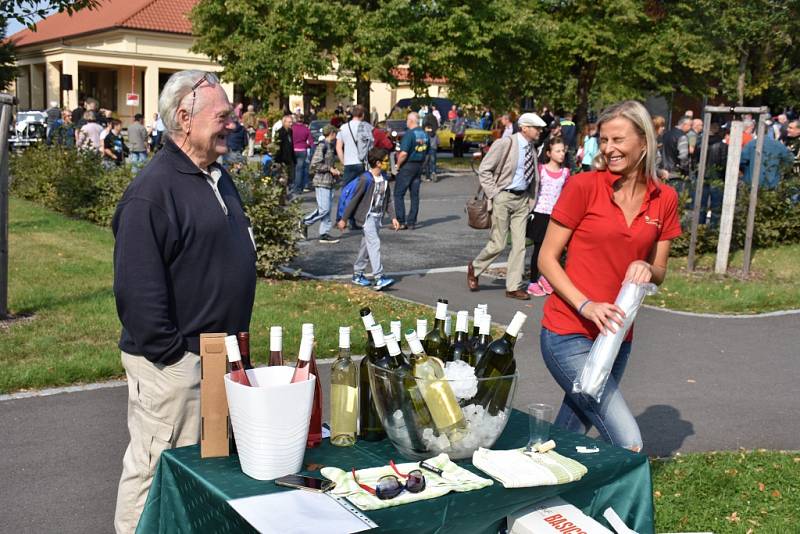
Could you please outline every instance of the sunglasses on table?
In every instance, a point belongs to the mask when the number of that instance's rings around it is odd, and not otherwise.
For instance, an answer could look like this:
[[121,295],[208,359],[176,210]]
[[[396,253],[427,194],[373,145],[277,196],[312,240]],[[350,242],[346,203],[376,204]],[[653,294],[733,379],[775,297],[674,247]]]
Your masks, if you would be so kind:
[[389,464],[399,477],[406,480],[403,481],[395,475],[386,475],[381,477],[374,488],[359,482],[357,478],[355,468],[352,468],[352,475],[356,483],[363,489],[373,495],[382,500],[387,500],[395,498],[405,490],[411,493],[418,493],[423,491],[426,487],[425,478],[420,469],[416,469],[406,474],[400,473],[392,459]]

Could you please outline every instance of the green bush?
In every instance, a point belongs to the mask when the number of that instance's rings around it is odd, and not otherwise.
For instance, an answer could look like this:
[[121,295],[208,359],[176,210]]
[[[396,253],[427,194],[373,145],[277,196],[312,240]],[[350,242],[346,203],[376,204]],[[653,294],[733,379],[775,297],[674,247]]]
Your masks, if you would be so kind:
[[[10,190],[15,196],[35,202],[48,208],[72,217],[88,220],[96,224],[106,226],[110,225],[118,202],[133,178],[131,167],[126,165],[109,169],[104,168],[99,155],[60,147],[38,146],[13,155],[10,162]],[[285,204],[285,187],[261,176],[259,166],[253,165],[241,170],[234,179],[253,227],[257,249],[257,266],[259,274],[266,276],[281,276],[279,268],[293,258],[297,251],[299,208],[296,203]]]
[[[779,182],[778,188],[770,190],[759,188],[753,237],[753,247],[767,248],[783,244],[800,243],[800,177],[790,174]],[[738,187],[731,241],[731,251],[744,248],[750,192],[750,187],[740,181]],[[698,230],[696,254],[716,253],[720,228],[700,225]],[[691,226],[691,210],[684,208],[681,217],[683,234],[672,242],[671,256],[679,257],[688,255]],[[685,202],[680,203],[685,206]]]
[[260,275],[275,277],[282,276],[279,268],[289,262],[297,253],[297,242],[299,238],[297,227],[300,216],[299,204],[295,202],[286,203],[285,186],[268,177],[262,177],[258,165],[249,165],[233,176],[247,215],[250,219],[257,247],[257,268]]

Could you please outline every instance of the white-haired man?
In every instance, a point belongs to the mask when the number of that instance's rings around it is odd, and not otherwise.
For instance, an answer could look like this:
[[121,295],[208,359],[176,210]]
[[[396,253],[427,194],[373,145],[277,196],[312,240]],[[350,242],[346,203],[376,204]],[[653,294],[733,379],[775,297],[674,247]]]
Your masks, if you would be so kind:
[[525,255],[525,238],[528,215],[538,193],[540,180],[534,143],[539,137],[546,124],[536,113],[524,113],[518,120],[519,132],[508,137],[504,137],[492,144],[479,169],[479,179],[482,187],[491,204],[492,227],[489,242],[478,255],[467,267],[467,284],[471,291],[478,291],[478,278],[500,254],[506,247],[509,231],[511,235],[511,251],[508,259],[506,281],[506,297],[527,301],[531,298],[522,286]]
[[122,331],[119,345],[128,382],[129,397],[127,422],[131,440],[125,452],[116,505],[115,528],[118,533],[135,531],[162,450],[198,443],[200,432],[199,390],[200,378],[199,337],[202,332],[235,332],[248,331],[255,290],[255,244],[239,195],[229,175],[215,160],[227,152],[226,137],[233,126],[232,107],[216,76],[199,71],[182,71],[172,75],[160,95],[159,110],[166,129],[163,147],[134,179],[119,202],[112,224],[116,241],[114,253],[114,290]]

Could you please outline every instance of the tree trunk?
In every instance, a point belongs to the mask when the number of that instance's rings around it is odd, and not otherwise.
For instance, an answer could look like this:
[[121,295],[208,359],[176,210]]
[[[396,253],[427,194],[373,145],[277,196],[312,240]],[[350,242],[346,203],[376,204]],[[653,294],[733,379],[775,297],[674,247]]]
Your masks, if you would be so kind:
[[278,101],[279,107],[282,112],[286,113],[290,112],[289,105],[290,107],[289,100],[289,96],[281,91],[278,95]]
[[363,74],[359,71],[355,72],[356,82],[356,103],[364,107],[367,117],[369,117],[370,109],[371,85],[371,81],[368,76]]
[[578,80],[577,91],[578,105],[575,112],[574,121],[579,130],[588,120],[589,95],[594,83],[597,66],[596,62],[587,63],[579,62],[577,76]]
[[744,95],[748,60],[749,56],[749,51],[746,47],[742,52],[740,59],[738,70],[737,85],[736,84],[737,94],[737,104],[740,106],[744,106]]

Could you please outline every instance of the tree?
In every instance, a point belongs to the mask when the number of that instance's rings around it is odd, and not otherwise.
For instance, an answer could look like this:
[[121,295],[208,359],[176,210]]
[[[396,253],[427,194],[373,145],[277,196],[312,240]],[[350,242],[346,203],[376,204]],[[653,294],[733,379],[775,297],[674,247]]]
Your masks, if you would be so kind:
[[44,1],[34,0],[0,0],[0,18],[4,22],[8,20],[13,19],[24,25],[32,29],[36,27],[35,21],[44,17],[50,14],[55,10],[59,13],[65,11],[70,14],[85,8],[93,9],[99,5],[99,0],[48,0]]
[[300,3],[289,0],[201,0],[195,7],[190,16],[197,40],[192,50],[208,55],[224,67],[223,78],[241,84],[250,95],[265,99],[274,94],[286,96],[292,92],[300,91],[307,76],[319,76],[331,73],[334,57],[330,46],[340,31],[342,15],[333,3],[319,0],[306,0]]
[[17,74],[17,69],[15,65],[15,55],[13,43],[5,39],[7,26],[4,20],[2,23],[2,38],[0,38],[0,91],[6,91],[15,79]]

